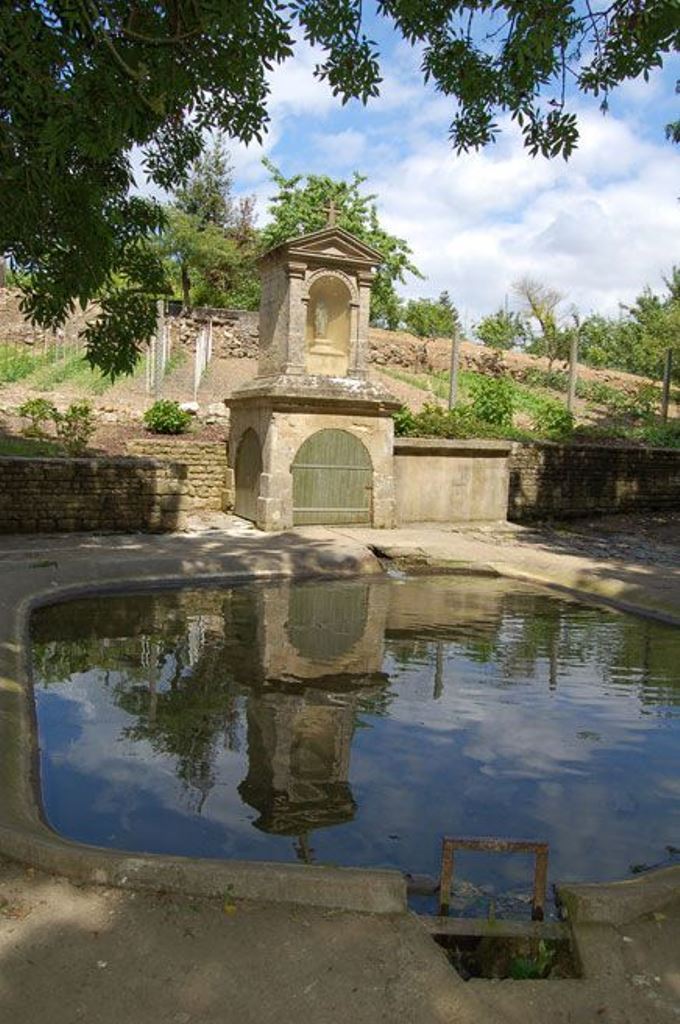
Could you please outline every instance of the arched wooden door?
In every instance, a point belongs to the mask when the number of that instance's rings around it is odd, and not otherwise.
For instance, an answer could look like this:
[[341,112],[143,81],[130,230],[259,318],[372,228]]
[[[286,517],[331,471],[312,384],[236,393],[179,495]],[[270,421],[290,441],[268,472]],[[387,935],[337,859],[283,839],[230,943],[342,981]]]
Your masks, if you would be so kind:
[[259,496],[260,478],[262,471],[262,460],[260,443],[256,432],[249,428],[244,434],[238,446],[235,465],[235,514],[254,522],[257,518],[257,500]]
[[326,524],[371,524],[372,468],[369,453],[360,440],[344,430],[324,429],[314,434],[301,445],[292,464],[293,488],[293,525]]

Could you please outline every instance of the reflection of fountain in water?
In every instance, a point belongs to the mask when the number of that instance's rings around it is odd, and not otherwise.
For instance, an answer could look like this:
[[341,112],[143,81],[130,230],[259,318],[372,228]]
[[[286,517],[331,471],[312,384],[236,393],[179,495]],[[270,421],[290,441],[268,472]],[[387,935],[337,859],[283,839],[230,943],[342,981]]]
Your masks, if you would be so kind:
[[315,829],[351,822],[357,810],[349,782],[350,752],[360,698],[388,682],[381,670],[386,607],[385,591],[355,582],[330,588],[321,583],[286,585],[264,596],[262,649],[265,689],[249,697],[247,714],[249,771],[238,792],[260,814],[254,825],[266,832],[296,836],[296,856],[306,861],[314,857],[308,834]]
[[329,704],[327,695],[319,690],[302,695],[272,692],[250,698],[247,711],[249,768],[248,775],[238,788],[242,798],[259,812],[260,816],[254,825],[266,832],[300,836],[314,829],[342,823],[354,817],[356,806],[348,781],[350,749],[354,728],[357,696],[352,696]]

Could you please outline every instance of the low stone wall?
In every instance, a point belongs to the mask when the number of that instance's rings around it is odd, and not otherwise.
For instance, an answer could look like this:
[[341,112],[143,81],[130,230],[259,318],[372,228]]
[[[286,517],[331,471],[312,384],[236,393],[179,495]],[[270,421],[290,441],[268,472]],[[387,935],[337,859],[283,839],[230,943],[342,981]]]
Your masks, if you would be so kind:
[[0,533],[33,533],[63,531],[170,531],[181,527],[186,504],[184,493],[187,471],[183,466],[168,462],[119,458],[74,459],[2,457],[0,461]]
[[394,473],[397,519],[399,523],[421,522],[497,521],[506,519],[508,487],[508,456],[512,445],[503,441],[434,439],[426,438],[396,438],[394,448]]
[[592,514],[671,508],[680,508],[680,451],[665,449],[650,449],[597,446],[572,446],[544,443],[514,444],[510,459],[508,519],[518,521],[586,516]]
[[231,497],[227,485],[227,444],[218,442],[204,442],[173,440],[158,438],[138,439],[127,443],[127,450],[132,455],[182,464],[186,472],[184,492],[187,508],[196,511],[223,511],[230,505]]

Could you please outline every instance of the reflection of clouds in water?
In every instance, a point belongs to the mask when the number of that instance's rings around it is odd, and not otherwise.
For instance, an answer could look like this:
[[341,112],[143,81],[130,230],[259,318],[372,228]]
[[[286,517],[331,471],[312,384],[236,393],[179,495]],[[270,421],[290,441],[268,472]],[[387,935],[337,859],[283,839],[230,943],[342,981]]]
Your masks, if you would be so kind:
[[[116,815],[124,829],[128,829],[136,812],[142,813],[150,797],[170,810],[182,809],[191,819],[191,787],[185,786],[176,774],[177,760],[173,755],[156,752],[147,739],[131,740],[123,735],[135,719],[116,705],[110,688],[104,688],[96,671],[79,673],[43,694],[42,699],[59,704],[67,703],[73,706],[79,722],[79,736],[60,748],[47,751],[46,755],[53,765],[67,767],[86,777],[99,780],[100,787],[90,809],[96,814]],[[245,772],[245,757],[222,748],[216,754],[215,775],[218,782],[203,806],[201,818],[227,827],[230,833],[253,831],[236,788]],[[124,683],[124,673],[110,673],[111,682]]]
[[[390,718],[405,724],[416,722],[428,732],[426,742],[434,747],[448,744],[451,734],[465,733],[464,753],[480,763],[487,774],[509,774],[518,777],[548,777],[557,770],[580,773],[606,749],[636,746],[644,742],[644,734],[656,727],[655,719],[642,715],[636,694],[625,693],[623,700],[612,701],[602,689],[589,683],[584,672],[577,673],[556,693],[551,693],[540,679],[530,686],[520,682],[510,690],[494,684],[479,686],[476,666],[471,670],[458,655],[446,658],[444,670],[444,690],[437,702],[432,699],[432,666],[402,669],[391,690],[397,697],[390,706]],[[598,744],[588,743],[579,733],[598,733]]]

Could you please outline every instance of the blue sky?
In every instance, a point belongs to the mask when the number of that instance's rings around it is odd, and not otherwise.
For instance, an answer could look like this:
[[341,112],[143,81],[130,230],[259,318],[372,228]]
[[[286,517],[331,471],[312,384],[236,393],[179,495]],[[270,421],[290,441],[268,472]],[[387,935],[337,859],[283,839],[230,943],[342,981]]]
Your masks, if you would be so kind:
[[381,45],[384,82],[380,97],[365,107],[355,101],[343,107],[312,74],[320,54],[301,44],[294,59],[272,73],[271,126],[263,146],[232,145],[238,191],[256,195],[259,221],[265,221],[271,186],[260,159],[266,154],[288,175],[311,172],[346,178],[354,169],[367,176],[366,190],[375,193],[384,226],[408,241],[427,280],[408,280],[402,290],[405,295],[436,295],[446,287],[469,322],[499,306],[507,295],[513,305],[512,282],[526,273],[548,282],[585,313],[595,309],[615,313],[620,301],[631,301],[645,283],[661,289],[663,273],[680,260],[680,149],[665,141],[663,126],[676,115],[675,79],[680,77],[680,61],[670,62],[648,82],[631,82],[612,95],[609,115],[601,115],[597,102],[576,98],[582,133],[579,149],[568,163],[528,157],[514,126],[509,126],[499,142],[481,153],[455,156],[447,137],[454,110],[450,101],[424,85],[419,69],[420,56],[381,20],[368,23],[369,32]]

